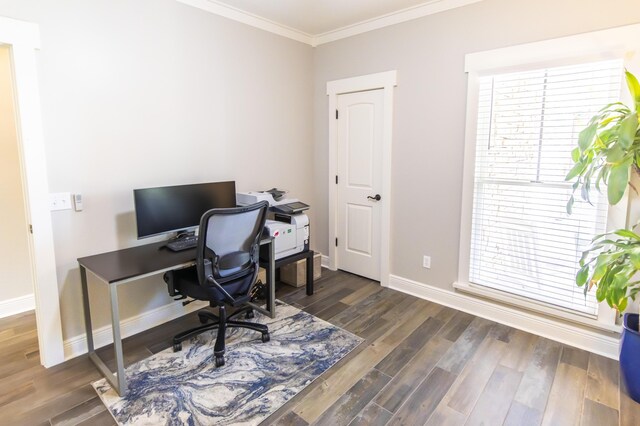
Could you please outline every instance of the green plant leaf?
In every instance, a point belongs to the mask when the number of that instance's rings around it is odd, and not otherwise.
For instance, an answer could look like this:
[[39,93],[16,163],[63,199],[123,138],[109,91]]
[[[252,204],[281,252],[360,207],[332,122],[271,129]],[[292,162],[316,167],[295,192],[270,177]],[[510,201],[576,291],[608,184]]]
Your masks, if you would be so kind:
[[605,146],[609,144],[612,139],[614,139],[614,136],[617,137],[617,134],[615,130],[614,132],[614,128],[609,128],[600,132],[598,136]]
[[634,268],[640,270],[640,253],[632,253],[631,255],[630,253],[629,259]]
[[607,151],[607,155],[606,156],[607,162],[612,163],[617,163],[621,162],[624,158],[626,152],[622,149],[621,144],[615,144]]
[[615,101],[617,102],[609,103],[599,110],[600,112],[607,111],[614,111],[621,108],[627,108],[627,106],[623,103],[619,101]]
[[602,302],[604,299],[604,295],[605,295],[603,290],[602,287],[598,287],[596,291],[596,298],[598,302]]
[[603,166],[600,170],[596,178],[596,181],[595,186],[598,191],[601,192],[600,183],[603,179],[607,168],[606,166]]
[[582,286],[586,284],[589,273],[589,269],[588,265],[585,265],[579,270],[576,276],[576,283],[578,286]]
[[625,162],[611,167],[608,183],[608,200],[609,204],[614,205],[618,203],[622,198],[625,192],[629,179],[629,165]]
[[594,122],[586,128],[580,132],[578,142],[579,148],[583,153],[591,144],[595,136],[597,128],[597,122]]
[[625,75],[628,87],[631,95],[634,100],[636,110],[640,110],[640,85],[637,79],[633,74],[626,70],[625,71]]
[[627,300],[626,296],[622,296],[618,301],[616,308],[617,308],[618,312],[622,312],[625,311],[626,308],[628,303],[628,298]]
[[614,234],[624,237],[633,239],[637,241],[640,241],[640,235],[637,234],[632,231],[625,229],[620,229],[615,231],[614,230]]
[[581,189],[581,197],[590,204],[592,204],[589,197],[590,189],[590,182],[587,178],[583,184],[582,188]]
[[614,115],[610,116],[601,120],[598,127],[603,128],[605,127],[615,120],[619,119],[619,117],[617,116],[612,116]]
[[589,280],[589,282],[597,282],[601,280],[604,276],[606,272],[609,265],[605,260],[601,261],[601,258],[598,258],[598,262],[597,262],[592,275]]
[[586,166],[586,164],[581,162],[579,162],[574,165],[565,178],[566,182],[567,181],[574,179],[574,178],[582,173]]
[[568,215],[571,215],[574,202],[575,202],[575,197],[572,195],[566,205],[566,211]]
[[619,131],[619,135],[618,139],[620,146],[626,150],[630,148],[634,141],[638,126],[638,116],[634,113],[630,113],[621,121]]
[[577,147],[572,150],[571,155],[572,159],[574,163],[577,163],[580,157],[580,149]]

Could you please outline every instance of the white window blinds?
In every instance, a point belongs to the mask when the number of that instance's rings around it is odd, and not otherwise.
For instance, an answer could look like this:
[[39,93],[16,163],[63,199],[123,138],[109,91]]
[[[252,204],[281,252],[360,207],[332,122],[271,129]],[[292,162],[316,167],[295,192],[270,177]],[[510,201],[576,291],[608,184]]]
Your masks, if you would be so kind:
[[593,316],[597,315],[597,303],[592,291],[585,297],[582,290],[575,285],[575,276],[582,250],[587,247],[595,234],[604,232],[607,212],[606,196],[592,196],[591,204],[576,197],[572,215],[567,215],[565,207],[571,193],[571,184],[563,181],[572,164],[570,151],[577,145],[578,135],[594,114],[606,104],[619,100],[623,61],[608,61],[490,76],[480,78],[474,193],[469,276],[470,283],[495,289]]

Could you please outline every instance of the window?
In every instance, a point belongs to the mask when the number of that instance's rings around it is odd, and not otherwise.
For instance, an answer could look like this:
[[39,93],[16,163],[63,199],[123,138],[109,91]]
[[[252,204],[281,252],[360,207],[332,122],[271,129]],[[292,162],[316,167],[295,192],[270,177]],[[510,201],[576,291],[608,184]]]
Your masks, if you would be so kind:
[[577,145],[578,135],[593,115],[606,104],[618,100],[621,92],[623,60],[608,60],[568,66],[539,68],[515,73],[495,74],[478,77],[478,101],[475,149],[475,162],[468,270],[469,284],[490,288],[590,316],[596,317],[598,306],[592,291],[585,297],[582,290],[575,285],[575,276],[581,254],[596,234],[604,232],[607,220],[606,188],[603,196],[592,196],[590,204],[578,196],[571,215],[567,215],[565,207],[572,191],[571,186],[564,178],[572,165],[571,152]]

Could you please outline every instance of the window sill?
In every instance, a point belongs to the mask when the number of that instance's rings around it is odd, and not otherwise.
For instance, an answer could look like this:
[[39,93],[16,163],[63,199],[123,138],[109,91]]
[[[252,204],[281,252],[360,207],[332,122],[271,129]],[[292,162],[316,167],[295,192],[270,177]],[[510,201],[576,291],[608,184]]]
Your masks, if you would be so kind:
[[621,333],[622,328],[620,325],[607,323],[600,321],[595,317],[590,315],[571,311],[565,308],[555,306],[541,302],[532,301],[521,296],[511,294],[497,290],[479,286],[468,283],[454,282],[453,287],[458,291],[516,307],[537,313],[542,314],[591,328],[616,333]]

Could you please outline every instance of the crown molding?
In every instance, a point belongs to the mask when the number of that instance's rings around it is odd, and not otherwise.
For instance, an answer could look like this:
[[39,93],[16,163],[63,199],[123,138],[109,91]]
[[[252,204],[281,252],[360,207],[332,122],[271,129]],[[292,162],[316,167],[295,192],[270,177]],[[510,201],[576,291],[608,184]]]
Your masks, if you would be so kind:
[[313,46],[313,37],[309,34],[303,32],[267,19],[233,7],[215,0],[175,0],[181,3],[239,22],[285,37]]
[[334,30],[330,31],[314,36],[312,45],[315,46],[335,41],[374,30],[401,23],[464,6],[479,2],[484,0],[432,0],[422,4],[394,12]]
[[432,0],[417,6],[411,7],[320,34],[312,35],[233,7],[215,0],[175,0],[181,3],[207,11],[257,28],[283,36],[315,47],[319,45],[339,40],[370,31],[412,20],[456,8],[479,2],[484,0]]

